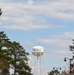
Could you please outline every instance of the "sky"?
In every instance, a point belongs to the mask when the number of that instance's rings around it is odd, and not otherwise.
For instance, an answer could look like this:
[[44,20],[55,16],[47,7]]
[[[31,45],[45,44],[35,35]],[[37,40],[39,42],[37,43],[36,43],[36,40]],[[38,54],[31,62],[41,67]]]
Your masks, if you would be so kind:
[[73,43],[72,39],[74,39],[74,7],[74,0],[15,0],[0,0],[0,7],[2,10],[2,15],[0,17],[0,31],[4,31],[5,35],[6,33],[9,39],[10,38],[11,41],[16,41],[20,43],[25,49],[26,51],[30,53],[30,56],[29,56],[31,60],[29,61],[30,67],[32,62],[31,63],[32,57],[31,58],[32,51],[32,47],[33,47],[39,44],[40,46],[44,47],[44,56],[45,68],[46,72],[52,71],[53,67],[59,68],[60,66],[62,69],[63,70],[67,70],[65,69],[69,68],[69,60],[66,61],[68,62],[64,62],[64,58],[66,57],[71,58],[73,54],[72,53],[69,48],[70,45],[73,45]]

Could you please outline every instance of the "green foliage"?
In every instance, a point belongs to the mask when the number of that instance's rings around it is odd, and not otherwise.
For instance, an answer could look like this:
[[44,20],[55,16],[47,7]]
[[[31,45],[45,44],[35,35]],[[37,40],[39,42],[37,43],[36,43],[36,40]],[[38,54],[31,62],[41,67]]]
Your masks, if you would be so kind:
[[57,70],[52,70],[47,74],[50,75],[54,75],[54,73],[59,73],[59,71]]
[[2,71],[5,71],[3,73],[5,74],[3,75],[8,75],[9,71],[8,68],[9,70],[9,66],[10,64],[9,63],[11,59],[10,54],[9,52],[10,48],[9,44],[11,43],[7,37],[6,34],[5,35],[3,31],[1,32],[0,33],[0,69],[1,67]]
[[31,75],[31,69],[28,64],[28,60],[30,60],[26,57],[30,54],[29,53],[25,51],[25,49],[20,45],[21,44],[15,41],[11,42],[13,41],[9,41],[11,40],[7,38],[9,37],[5,36],[7,35],[3,33],[5,32],[1,31],[0,34],[0,69],[2,69],[3,75],[10,75],[9,70],[11,68],[15,69],[14,70],[14,71],[13,75],[18,75],[16,74],[21,75]]
[[13,48],[12,46],[13,50],[12,48],[12,54],[13,60],[12,61],[12,65],[14,68],[15,69],[14,74],[16,75],[16,73],[19,75],[23,75],[27,73],[30,73],[31,72],[31,68],[29,67],[28,62],[29,58],[28,60],[27,55],[29,55],[29,53],[25,52],[25,49],[18,43],[16,43],[15,41],[13,42],[12,43]]

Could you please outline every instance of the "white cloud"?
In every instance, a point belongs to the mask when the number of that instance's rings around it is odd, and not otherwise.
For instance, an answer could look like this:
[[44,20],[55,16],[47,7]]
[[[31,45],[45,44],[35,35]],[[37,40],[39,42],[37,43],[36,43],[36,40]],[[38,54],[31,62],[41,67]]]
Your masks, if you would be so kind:
[[35,2],[32,0],[28,0],[29,5],[30,4],[33,4]]
[[[73,21],[74,19],[74,10],[73,6],[74,8],[74,3],[73,3],[74,1],[72,0],[68,1],[70,0],[55,0],[50,2],[48,1],[49,2],[44,2],[36,3],[32,0],[28,0],[28,2],[31,4],[29,4],[25,2],[17,3],[19,2],[12,3],[14,2],[8,2],[2,1],[1,0],[0,5],[2,9],[3,13],[2,19],[4,23],[5,22],[6,23],[7,21],[13,24],[10,25],[6,24],[3,26],[2,26],[3,28],[12,29],[27,30],[42,29],[46,29],[54,27],[53,25],[49,24],[48,25],[46,19],[47,20],[44,16],[43,21],[41,19],[43,19],[42,18],[35,15],[40,14],[46,15],[47,18],[47,16],[50,17],[56,18],[66,21],[68,20],[69,22],[70,20]],[[41,22],[38,24],[34,23],[34,21],[37,17],[37,21],[41,20],[39,21]],[[46,21],[45,24],[44,21],[45,21]],[[43,22],[44,24],[43,26]],[[67,12],[68,11],[70,12]]]
[[49,49],[46,54],[47,55],[50,57],[56,57],[60,58],[60,57],[64,58],[65,56],[69,56],[68,57],[72,55],[72,52],[69,51],[69,46],[72,45],[73,45],[72,40],[74,37],[74,33],[68,32],[67,32],[63,34],[59,34],[51,35],[47,37],[42,39],[41,37],[41,39],[37,39],[38,41],[47,45],[49,45],[46,47],[49,47],[45,49]]
[[6,29],[7,29],[20,30],[27,30],[25,31],[29,30],[42,29],[47,29],[51,26],[40,25],[36,26],[38,25],[3,25],[5,26],[1,26]]
[[47,53],[49,58],[50,57],[53,58],[51,57],[55,58],[59,58],[70,57],[72,56],[72,52],[71,52],[68,50],[54,50],[50,51]]
[[[66,32],[63,34],[59,34],[51,35],[45,39],[40,39],[40,41],[48,44],[57,44],[62,43],[66,43],[69,44],[70,42],[70,40],[72,40],[74,36],[74,33],[70,32]],[[68,43],[67,42],[68,40]],[[63,45],[64,45],[65,44],[63,44]]]

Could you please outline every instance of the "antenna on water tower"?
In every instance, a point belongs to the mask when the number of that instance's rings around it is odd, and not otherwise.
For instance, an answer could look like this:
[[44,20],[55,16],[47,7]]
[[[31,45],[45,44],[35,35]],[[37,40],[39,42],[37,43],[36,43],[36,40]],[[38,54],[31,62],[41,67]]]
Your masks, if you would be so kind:
[[37,67],[38,70],[37,75],[42,75],[42,71],[41,64],[41,57],[44,53],[44,48],[41,46],[34,46],[32,49],[32,55],[36,56],[37,58],[38,63],[36,64],[38,64]]

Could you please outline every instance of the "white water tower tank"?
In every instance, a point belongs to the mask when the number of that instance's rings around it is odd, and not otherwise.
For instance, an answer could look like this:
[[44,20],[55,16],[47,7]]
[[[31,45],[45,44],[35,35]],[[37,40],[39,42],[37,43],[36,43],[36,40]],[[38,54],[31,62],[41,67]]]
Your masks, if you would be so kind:
[[41,46],[34,46],[32,49],[32,54],[38,57],[43,55],[44,53],[44,48]]

